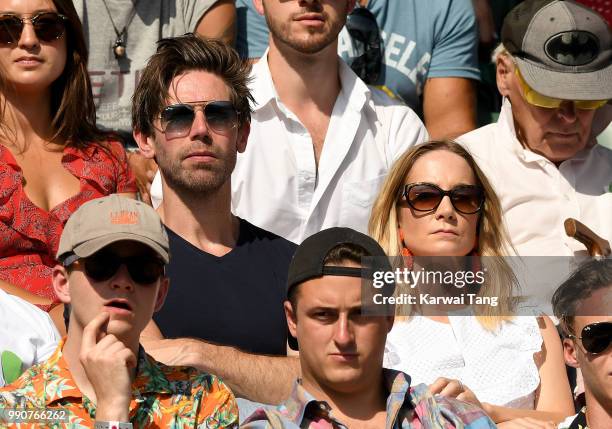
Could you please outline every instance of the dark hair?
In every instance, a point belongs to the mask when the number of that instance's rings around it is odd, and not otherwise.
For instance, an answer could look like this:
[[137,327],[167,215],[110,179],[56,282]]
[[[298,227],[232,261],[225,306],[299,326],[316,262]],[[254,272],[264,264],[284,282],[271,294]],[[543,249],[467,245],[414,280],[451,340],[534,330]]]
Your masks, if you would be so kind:
[[70,144],[76,146],[84,147],[90,142],[101,142],[109,139],[110,134],[103,132],[96,127],[96,114],[91,85],[87,69],[88,53],[82,26],[72,0],[52,0],[59,13],[67,17],[65,38],[67,51],[66,63],[63,71],[59,78],[51,85],[51,97],[52,127],[54,131],[54,138],[60,138]]
[[[361,246],[353,243],[341,243],[330,249],[323,261],[323,265],[342,266],[348,262],[350,262],[361,266],[362,262],[362,258],[371,256],[369,252]],[[297,303],[297,291],[300,285],[299,284],[291,288],[287,297],[295,311]]]
[[555,316],[560,320],[560,324],[565,334],[576,334],[573,330],[574,318],[577,312],[577,308],[581,301],[589,298],[595,291],[606,288],[612,287],[612,259],[604,259],[602,260],[592,260],[583,264],[576,270],[569,277],[555,292],[552,299],[553,311]]
[[190,33],[178,37],[161,39],[158,43],[157,51],[149,60],[147,65],[143,71],[133,96],[132,111],[132,121],[134,129],[139,131],[148,136],[153,134],[153,122],[164,106],[169,94],[169,87],[173,78],[189,70],[204,70],[215,74],[222,78],[228,87],[231,101],[238,113],[241,125],[250,121],[251,110],[250,103],[255,101],[248,88],[250,68],[249,63],[241,59],[235,50],[221,41],[213,39],[204,39]]

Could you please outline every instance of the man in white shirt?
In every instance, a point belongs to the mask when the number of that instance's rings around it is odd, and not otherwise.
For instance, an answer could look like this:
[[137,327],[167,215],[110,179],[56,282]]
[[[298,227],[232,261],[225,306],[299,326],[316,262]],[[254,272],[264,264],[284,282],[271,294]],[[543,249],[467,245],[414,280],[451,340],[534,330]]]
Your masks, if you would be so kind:
[[367,87],[337,55],[337,37],[356,0],[306,0],[302,1],[254,0],[258,12],[265,15],[270,31],[269,50],[253,68],[251,88],[256,102],[246,152],[239,157],[232,178],[232,206],[236,215],[296,243],[324,228],[335,226],[347,226],[365,233],[372,204],[392,163],[409,147],[427,139],[427,132],[417,115],[407,107],[391,100],[383,92]]
[[587,253],[584,245],[565,235],[564,220],[571,217],[577,219],[605,239],[612,240],[612,150],[596,144],[595,137],[610,122],[612,106],[605,104],[612,96],[612,34],[604,20],[593,11],[572,1],[549,1],[527,0],[508,13],[502,29],[502,44],[496,52],[497,78],[498,89],[505,98],[498,122],[468,133],[459,139],[470,151],[491,181],[501,201],[509,234],[516,251],[521,255],[575,256]]

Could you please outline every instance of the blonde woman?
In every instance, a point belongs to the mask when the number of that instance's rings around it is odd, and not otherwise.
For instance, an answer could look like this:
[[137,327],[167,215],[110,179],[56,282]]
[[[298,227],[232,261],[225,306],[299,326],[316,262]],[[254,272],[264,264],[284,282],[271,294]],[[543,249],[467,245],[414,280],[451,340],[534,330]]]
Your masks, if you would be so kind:
[[408,372],[415,383],[426,382],[434,392],[479,403],[498,425],[503,428],[546,427],[574,412],[558,334],[551,320],[545,316],[514,316],[513,296],[515,280],[512,270],[502,256],[511,254],[503,225],[500,204],[491,186],[468,152],[457,143],[441,141],[422,144],[408,151],[393,166],[374,205],[369,225],[370,235],[377,240],[389,255],[403,255],[402,261],[423,256],[490,256],[481,262],[488,273],[478,296],[498,297],[498,305],[473,306],[462,310],[466,316],[450,316],[446,313],[422,316],[415,307],[409,317],[398,317],[387,341],[386,362],[388,366]]

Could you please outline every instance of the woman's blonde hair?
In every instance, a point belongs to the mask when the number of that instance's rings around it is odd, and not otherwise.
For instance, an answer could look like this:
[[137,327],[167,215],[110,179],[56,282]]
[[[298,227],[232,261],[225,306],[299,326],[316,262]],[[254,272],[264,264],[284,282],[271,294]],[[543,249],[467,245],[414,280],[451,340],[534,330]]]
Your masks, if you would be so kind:
[[461,157],[467,162],[476,178],[477,184],[483,188],[485,200],[478,224],[478,255],[490,257],[482,260],[483,268],[486,268],[486,283],[479,291],[480,296],[498,297],[498,306],[483,305],[474,307],[479,322],[488,329],[494,329],[501,321],[510,319],[514,309],[513,298],[516,285],[516,278],[510,266],[503,257],[511,254],[512,248],[503,224],[501,205],[490,183],[469,152],[455,141],[431,141],[413,147],[394,163],[374,204],[369,223],[369,233],[381,246],[389,256],[401,255],[402,247],[398,232],[398,208],[397,204],[409,173],[417,160],[427,153],[440,150],[448,151]]

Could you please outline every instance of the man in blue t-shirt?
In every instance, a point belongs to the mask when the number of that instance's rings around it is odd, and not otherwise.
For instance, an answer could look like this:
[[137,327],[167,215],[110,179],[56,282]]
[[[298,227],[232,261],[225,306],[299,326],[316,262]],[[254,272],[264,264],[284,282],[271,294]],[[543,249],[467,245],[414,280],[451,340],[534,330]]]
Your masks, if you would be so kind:
[[[381,87],[390,95],[402,100],[421,115],[432,138],[454,137],[475,128],[475,97],[474,80],[479,80],[479,71],[477,61],[477,28],[471,0],[433,0],[429,1],[409,0],[396,1],[380,0],[359,0],[360,5],[371,11],[379,25],[383,43],[382,68],[379,78],[371,83]],[[237,48],[242,57],[256,59],[262,56],[268,44],[268,31],[264,17],[258,14],[251,0],[237,0],[238,23]],[[363,47],[353,40],[345,28],[339,35],[338,52],[349,64],[363,53]]]

